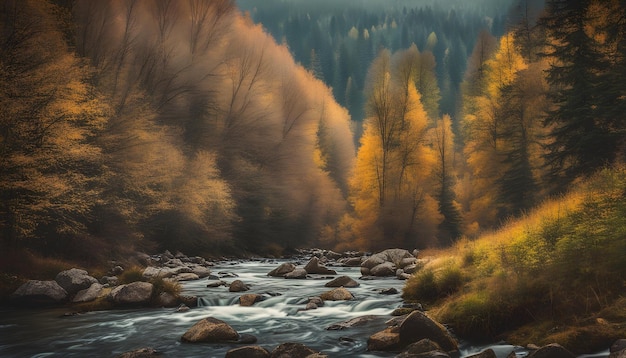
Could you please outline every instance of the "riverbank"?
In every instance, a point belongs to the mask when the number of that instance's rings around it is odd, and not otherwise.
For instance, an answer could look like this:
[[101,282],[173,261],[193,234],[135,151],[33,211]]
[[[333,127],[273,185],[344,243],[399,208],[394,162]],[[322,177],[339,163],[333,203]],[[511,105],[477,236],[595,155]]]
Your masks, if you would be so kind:
[[450,325],[459,336],[474,339],[503,339],[520,345],[533,344],[559,343],[578,354],[589,353],[605,348],[618,338],[626,338],[626,229],[626,171],[607,169],[581,183],[567,195],[547,201],[522,217],[508,222],[501,229],[472,240],[462,239],[450,248],[422,253],[431,257],[430,262],[407,282],[404,292],[404,299],[428,303],[434,317]]
[[[364,257],[357,253],[350,257],[329,260],[323,255],[319,258],[309,250],[304,255],[287,259],[226,260],[211,262],[211,276],[180,282],[182,296],[197,297],[196,305],[183,311],[173,308],[128,306],[123,308],[112,306],[106,311],[94,310],[82,313],[76,310],[79,306],[62,305],[55,308],[39,308],[23,310],[3,309],[1,328],[3,356],[49,354],[63,356],[80,356],[90,352],[102,356],[113,356],[142,347],[149,346],[166,356],[206,356],[208,349],[210,356],[223,357],[229,350],[237,348],[241,344],[230,342],[214,343],[191,346],[181,342],[181,336],[196,323],[207,316],[228,322],[238,334],[256,337],[256,344],[269,352],[286,342],[302,343],[328,356],[385,357],[395,356],[399,350],[393,341],[382,341],[383,346],[371,347],[373,337],[393,340],[406,316],[400,316],[420,306],[414,305],[409,309],[400,295],[407,281],[399,280],[397,275],[384,277],[363,276],[363,271],[372,272],[363,264],[377,255]],[[538,338],[555,338],[548,343],[558,342],[558,337],[547,335],[539,337],[541,326],[527,326],[529,335],[519,339],[520,345],[492,344],[504,337],[460,338],[458,355],[465,357],[492,348],[497,357],[504,358],[513,353],[522,356],[529,353],[528,342],[543,346],[544,341]],[[324,299],[321,306],[310,307],[311,297],[322,296],[332,289],[326,286],[338,277],[346,277],[356,284],[345,283],[349,297],[337,301]],[[403,259],[421,267],[420,272],[426,272],[439,262],[445,262],[449,256],[411,258],[407,251],[391,251],[404,254]],[[282,267],[289,267],[290,273],[297,273],[299,268],[325,272],[315,274],[307,273],[302,279],[284,279],[285,272],[276,276],[269,275]],[[450,323],[440,317],[445,305],[452,304],[447,299],[433,304],[424,304],[428,315],[444,323]],[[168,275],[180,269],[164,267],[172,260],[192,260],[188,258],[165,260],[157,254],[152,260],[162,261],[160,272]],[[243,296],[258,296],[248,305],[243,303]],[[242,282],[242,290],[231,289],[236,281]],[[610,341],[594,352],[605,350],[614,342]],[[349,260],[362,264],[344,265]],[[353,327],[354,320],[365,323]],[[447,326],[455,332],[457,327],[452,324]],[[145,267],[144,272],[155,271]],[[388,322],[396,322],[391,327]]]

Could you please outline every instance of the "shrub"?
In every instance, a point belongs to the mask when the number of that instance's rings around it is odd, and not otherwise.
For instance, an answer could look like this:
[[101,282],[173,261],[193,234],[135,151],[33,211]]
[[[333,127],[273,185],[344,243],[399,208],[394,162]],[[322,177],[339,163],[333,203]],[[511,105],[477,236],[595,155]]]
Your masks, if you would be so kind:
[[146,280],[143,275],[143,270],[144,269],[138,266],[132,266],[124,271],[123,273],[119,275],[119,283],[122,284],[126,284],[138,281],[146,281]]
[[403,290],[403,294],[402,295],[403,299],[416,301],[431,302],[435,300],[438,296],[438,291],[434,272],[430,269],[424,269],[408,279]]
[[432,302],[440,298],[442,298],[457,292],[462,286],[464,282],[463,274],[458,266],[453,263],[446,263],[445,267],[436,273],[431,269],[425,269],[412,276],[407,282],[403,291],[403,299],[425,302]]
[[457,292],[462,287],[464,280],[461,270],[458,266],[452,264],[443,269],[438,275],[438,279],[436,280],[437,292],[440,297],[450,295]]
[[160,293],[165,292],[173,295],[174,296],[178,296],[182,290],[182,286],[177,282],[172,281],[158,277],[150,279],[150,282],[154,285],[153,292],[154,297],[158,297]]

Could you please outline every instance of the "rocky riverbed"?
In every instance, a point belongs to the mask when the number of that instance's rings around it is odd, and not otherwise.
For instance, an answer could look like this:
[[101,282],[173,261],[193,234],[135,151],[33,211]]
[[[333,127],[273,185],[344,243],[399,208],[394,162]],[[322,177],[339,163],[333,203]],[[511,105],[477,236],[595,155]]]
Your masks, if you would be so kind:
[[[528,355],[535,357],[574,356],[561,347],[555,346],[521,348],[501,343],[477,347],[459,340],[443,325],[432,320],[419,304],[403,302],[400,296],[404,280],[426,262],[414,253],[394,248],[372,255],[355,252],[341,254],[322,250],[307,250],[286,259],[209,260],[177,254],[142,255],[141,281],[117,285],[124,268],[114,264],[106,275],[97,279],[81,269],[62,271],[53,281],[28,281],[14,293],[14,301],[30,308],[4,308],[0,325],[0,356],[114,356],[137,357],[149,356],[274,357],[325,356],[398,357],[467,357],[478,353],[482,357],[510,357]],[[77,304],[99,301],[108,303],[110,310],[79,313]],[[159,280],[180,283],[183,291],[176,295],[157,291]],[[616,354],[626,354],[617,345]]]

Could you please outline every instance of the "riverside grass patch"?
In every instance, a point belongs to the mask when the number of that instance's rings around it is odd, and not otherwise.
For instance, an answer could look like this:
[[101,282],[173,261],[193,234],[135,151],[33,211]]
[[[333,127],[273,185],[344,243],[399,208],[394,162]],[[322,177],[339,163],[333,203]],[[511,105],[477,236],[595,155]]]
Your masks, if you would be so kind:
[[[626,170],[622,168],[603,169],[592,177],[578,184],[574,190],[564,196],[548,201],[523,217],[509,221],[499,230],[482,236],[475,240],[463,239],[445,253],[453,252],[456,258],[454,266],[447,262],[417,274],[406,283],[403,295],[404,299],[437,300],[432,313],[441,321],[451,325],[458,335],[470,337],[496,337],[528,324],[548,321],[560,326],[577,324],[603,310],[607,310],[626,294],[626,221]],[[444,271],[453,267],[460,272],[462,279],[456,290],[448,290],[444,293],[440,288]]]

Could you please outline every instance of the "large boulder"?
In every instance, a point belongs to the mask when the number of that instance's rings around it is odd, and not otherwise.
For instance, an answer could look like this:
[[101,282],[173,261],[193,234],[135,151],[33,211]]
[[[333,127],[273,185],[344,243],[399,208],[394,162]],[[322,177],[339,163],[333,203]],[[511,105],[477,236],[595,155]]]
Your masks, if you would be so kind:
[[81,269],[73,268],[72,269],[63,271],[58,273],[55,280],[69,295],[73,295],[82,290],[90,287],[93,283],[97,283],[99,281],[97,279],[89,275],[87,271]]
[[13,293],[12,298],[18,303],[27,303],[31,304],[44,303],[56,303],[61,302],[67,299],[68,293],[55,281],[49,281],[29,280],[23,284]]
[[284,278],[289,279],[306,279],[307,277],[307,272],[305,269],[301,268],[297,268],[292,271],[284,275]]
[[343,275],[345,276],[340,276],[332,280],[325,284],[325,287],[358,287],[359,285],[360,284],[353,279],[348,276]]
[[117,304],[126,305],[140,305],[149,303],[151,299],[153,290],[153,286],[151,283],[138,281],[125,285],[121,285],[112,290],[109,294],[109,299]]
[[342,287],[341,287],[322,293],[320,296],[321,299],[327,301],[331,301],[350,300],[354,299],[354,296],[346,289]]
[[555,343],[551,343],[536,350],[529,354],[528,358],[574,358],[575,355],[560,345]]
[[243,347],[235,348],[230,350],[226,352],[225,358],[270,358],[270,353],[265,348],[258,346],[245,346]]
[[399,329],[399,336],[401,344],[403,347],[423,339],[430,339],[439,345],[445,352],[457,351],[458,347],[457,343],[444,326],[428,317],[426,314],[418,310],[416,310],[409,314],[401,323]]
[[276,347],[271,353],[271,358],[303,358],[313,356],[320,357],[324,357],[320,353],[300,343],[283,343]]
[[319,263],[319,259],[315,256],[311,258],[311,260],[305,265],[304,270],[309,274],[335,275],[336,275],[336,271],[327,268]]
[[277,277],[284,277],[284,275],[294,270],[297,267],[292,263],[284,263],[272,270],[267,274],[268,276]]
[[72,301],[76,303],[87,302],[93,301],[99,297],[103,289],[103,285],[99,283],[93,283],[89,288],[79,291],[75,296]]
[[181,341],[193,343],[204,342],[212,343],[229,342],[234,342],[238,340],[239,334],[229,325],[223,321],[212,317],[208,317],[199,321],[193,326],[181,337]]

